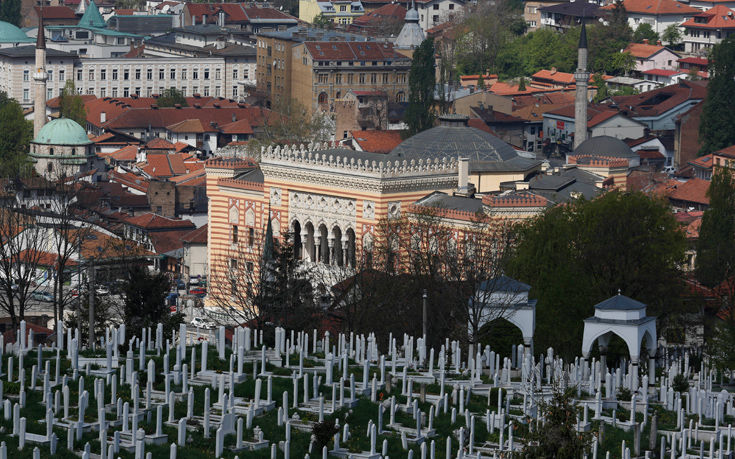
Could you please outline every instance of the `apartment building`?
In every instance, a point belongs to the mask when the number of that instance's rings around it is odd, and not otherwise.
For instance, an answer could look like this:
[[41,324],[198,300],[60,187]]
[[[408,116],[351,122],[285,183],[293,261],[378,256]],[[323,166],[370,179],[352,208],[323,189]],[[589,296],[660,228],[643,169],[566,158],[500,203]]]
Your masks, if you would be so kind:
[[[25,108],[29,108],[33,106],[34,93],[32,76],[35,71],[35,45],[0,48],[0,89],[16,100]],[[72,78],[76,56],[72,54],[50,48],[46,50],[47,90],[47,100],[60,95],[67,79]]]

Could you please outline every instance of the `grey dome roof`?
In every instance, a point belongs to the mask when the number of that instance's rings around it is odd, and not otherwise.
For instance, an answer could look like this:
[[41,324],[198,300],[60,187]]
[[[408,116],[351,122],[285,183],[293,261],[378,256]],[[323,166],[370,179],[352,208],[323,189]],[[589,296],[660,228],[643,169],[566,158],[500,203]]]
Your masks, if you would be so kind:
[[515,150],[508,144],[489,133],[466,125],[467,117],[451,116],[440,117],[440,125],[419,133],[405,140],[391,151],[388,159],[395,160],[425,159],[468,157],[471,162],[487,161],[496,162],[508,161],[518,157]]
[[425,35],[421,27],[418,23],[419,20],[417,11],[414,9],[409,9],[405,18],[406,21],[396,39],[394,44],[397,49],[415,49],[422,43],[425,38]]
[[603,156],[625,158],[629,158],[637,156],[626,143],[619,139],[609,136],[593,137],[581,143],[574,151],[574,155],[580,155]]

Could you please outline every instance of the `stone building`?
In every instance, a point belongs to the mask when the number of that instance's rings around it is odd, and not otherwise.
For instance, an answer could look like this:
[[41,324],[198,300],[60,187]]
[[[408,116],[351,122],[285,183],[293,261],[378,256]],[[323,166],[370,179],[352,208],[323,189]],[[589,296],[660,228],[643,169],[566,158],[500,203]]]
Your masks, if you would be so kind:
[[[519,156],[513,148],[488,133],[467,126],[467,117],[447,116],[440,119],[440,125],[407,139],[387,154],[333,148],[327,145],[268,149],[263,152],[258,166],[246,160],[217,158],[209,160],[206,166],[209,207],[209,261],[210,292],[227,291],[229,271],[245,259],[250,266],[257,266],[260,254],[260,243],[268,223],[276,239],[288,232],[293,238],[297,257],[308,263],[346,267],[371,259],[376,239],[380,238],[380,221],[405,215],[417,201],[434,192],[452,193],[458,190],[466,197],[472,190],[498,191],[500,183],[527,178],[540,169],[541,161]],[[466,224],[470,222],[469,213],[463,213],[461,220]],[[452,237],[463,238],[465,233],[458,231]]]
[[67,176],[73,176],[86,173],[92,168],[92,161],[95,156],[93,142],[88,138],[85,130],[79,124],[72,120],[64,118],[60,118],[45,124],[31,142],[29,155],[38,174],[52,179]]

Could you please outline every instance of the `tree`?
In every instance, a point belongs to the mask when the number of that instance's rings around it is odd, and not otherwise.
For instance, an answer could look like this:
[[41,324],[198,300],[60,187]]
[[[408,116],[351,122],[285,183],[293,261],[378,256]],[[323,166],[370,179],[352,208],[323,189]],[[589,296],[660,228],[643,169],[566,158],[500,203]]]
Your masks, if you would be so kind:
[[719,301],[721,311],[717,311],[722,320],[716,319],[715,332],[711,341],[707,343],[710,354],[720,368],[735,368],[735,286],[735,179],[728,168],[718,168],[714,171],[709,189],[707,193],[710,200],[710,205],[703,215],[697,246],[697,253],[695,273],[697,280],[711,289]]
[[175,88],[171,88],[164,90],[158,98],[156,102],[159,107],[173,107],[177,105],[184,107],[188,105],[185,97],[183,93]]
[[0,211],[0,310],[10,318],[13,329],[17,327],[19,321],[24,319],[31,297],[43,280],[42,269],[46,254],[40,249],[46,246],[45,232],[39,225],[36,219],[14,202],[9,205],[5,205]]
[[406,112],[405,119],[408,126],[408,134],[412,135],[432,127],[435,117],[433,109],[434,102],[435,76],[434,43],[433,38],[426,38],[414,52],[409,77],[409,104]]
[[655,44],[659,40],[659,36],[654,30],[652,26],[648,23],[641,23],[636,29],[633,35],[633,41],[637,43],[643,43],[645,39],[650,43]]
[[313,111],[294,99],[283,101],[277,101],[271,110],[263,109],[261,115],[264,121],[262,128],[256,133],[255,138],[248,141],[247,149],[249,154],[257,160],[260,154],[261,148],[273,145],[293,145],[325,142],[331,139],[333,132],[333,126],[329,117],[322,110]]
[[326,17],[323,13],[321,13],[314,17],[312,25],[315,27],[325,29],[333,29],[335,26],[334,22],[330,18]]
[[[109,326],[113,318],[117,316],[116,311],[117,307],[109,297],[101,296],[93,292],[94,298],[94,324],[95,332],[94,336],[98,338],[105,335],[107,327]],[[91,348],[89,341],[89,284],[85,290],[80,290],[81,300],[80,310],[78,314],[70,314],[65,318],[64,323],[65,327],[69,329],[80,329],[80,334],[81,344],[85,344]],[[93,291],[95,286],[92,286]]]
[[162,323],[165,337],[170,337],[172,332],[183,320],[183,315],[179,313],[172,313],[165,301],[170,288],[169,279],[162,273],[150,273],[145,266],[136,264],[131,266],[127,274],[126,284],[124,290],[124,310],[123,317],[127,330],[142,330],[148,327],[155,328],[158,323]]
[[526,84],[524,76],[519,79],[518,91],[526,91]]
[[21,106],[13,99],[8,97],[5,92],[0,92],[0,125],[3,129],[0,129],[0,176],[13,178],[27,176],[30,172],[31,167],[28,158],[29,145],[33,134],[33,127],[30,121],[25,120]]
[[671,47],[677,47],[681,44],[682,36],[678,24],[671,24],[666,27],[662,34],[661,38],[664,43]]
[[610,92],[607,84],[601,74],[595,73],[593,76],[593,82],[597,90],[597,91],[593,100],[594,103],[598,103],[606,99],[610,96]]
[[21,0],[3,0],[0,4],[0,21],[8,22],[18,27],[21,27],[22,18],[21,9]]
[[543,399],[538,403],[544,426],[532,430],[529,436],[529,441],[523,451],[522,457],[530,459],[573,459],[583,457],[588,452],[593,440],[591,432],[578,432],[577,428],[578,414],[576,404],[574,400],[576,389],[555,387],[550,402]]
[[73,80],[69,78],[66,82],[61,94],[59,103],[60,117],[67,118],[75,121],[83,127],[86,127],[86,110],[82,98],[77,94]]
[[707,97],[704,102],[699,131],[699,137],[701,145],[700,154],[708,154],[731,145],[735,144],[735,113],[732,109],[735,105],[735,36],[731,36],[714,46],[709,63],[710,79],[708,85]]
[[591,201],[581,199],[564,206],[551,208],[537,218],[518,227],[515,232],[516,244],[507,266],[508,275],[532,286],[534,295],[538,299],[536,336],[537,348],[543,349],[550,346],[567,356],[577,355],[581,344],[583,325],[580,319],[592,315],[594,304],[620,292],[647,304],[649,315],[658,315],[660,321],[677,311],[681,277],[680,264],[684,260],[685,239],[666,202],[641,193],[627,193],[611,191]]

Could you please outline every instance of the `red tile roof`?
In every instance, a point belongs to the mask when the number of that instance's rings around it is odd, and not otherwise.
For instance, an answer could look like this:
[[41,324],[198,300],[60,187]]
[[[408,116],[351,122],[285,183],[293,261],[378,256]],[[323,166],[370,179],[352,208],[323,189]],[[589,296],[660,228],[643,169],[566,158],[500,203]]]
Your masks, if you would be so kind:
[[573,73],[559,72],[560,71],[542,69],[532,75],[531,78],[535,80],[541,79],[542,80],[548,80],[556,83],[563,84],[571,84],[575,82]]
[[251,125],[247,119],[241,119],[221,126],[221,132],[224,134],[253,134],[254,132]]
[[182,241],[192,244],[207,244],[208,230],[208,223],[199,228],[195,229],[181,237]]
[[352,138],[360,147],[364,151],[376,153],[383,153],[387,154],[391,151],[403,141],[401,131],[391,130],[371,130],[367,131],[350,131]]
[[[623,0],[622,3],[627,13],[631,13],[657,15],[694,15],[702,10],[692,7],[675,0]],[[612,3],[601,8],[603,10],[612,11],[616,6]]]
[[108,174],[108,176],[111,181],[119,183],[124,186],[142,192],[146,193],[148,189],[149,185],[148,179],[130,172],[120,172],[116,170],[111,170]]
[[197,166],[196,160],[192,162],[188,165],[184,162],[192,157],[186,153],[158,153],[152,154],[148,153],[146,161],[146,164],[140,168],[146,173],[155,178],[167,178],[185,174],[192,170],[201,168],[201,165]]
[[138,151],[138,146],[134,145],[129,145],[118,150],[110,154],[108,156],[116,161],[127,162],[132,162],[136,160]]
[[654,45],[643,43],[631,43],[626,47],[624,51],[629,52],[633,56],[639,58],[649,58],[661,51],[665,49],[663,46],[658,45]]
[[614,96],[611,98],[620,108],[622,112],[629,116],[657,116],[666,112],[690,100],[703,100],[706,96],[707,91],[706,82],[701,82],[682,80],[676,84],[667,86],[635,95],[625,96]]
[[715,155],[722,156],[730,157],[731,158],[735,158],[735,145],[734,145],[727,147],[715,152]]
[[155,149],[156,150],[174,150],[175,147],[174,144],[165,139],[159,137],[155,137],[149,141],[144,145],[147,150]]
[[162,231],[150,232],[148,236],[153,246],[154,251],[159,254],[164,254],[183,247],[183,242],[181,238],[182,234],[182,230],[175,230],[173,231]]
[[134,15],[135,11],[134,9],[123,8],[119,8],[114,10],[114,13],[119,16],[129,16]]
[[687,203],[705,204],[709,205],[709,197],[706,195],[709,188],[710,181],[697,178],[692,178],[683,183],[679,183],[675,185],[669,190],[668,197],[673,200],[680,201]]
[[35,6],[34,8],[39,19],[42,15],[44,19],[77,19],[75,12],[70,8],[66,6],[44,6],[41,14],[41,8]]
[[[595,105],[589,104],[587,109],[588,127],[593,127],[621,113],[615,109],[600,105]],[[575,108],[574,104],[570,104],[557,109],[546,112],[547,114],[561,116],[568,118],[575,118]]]
[[161,108],[157,109],[133,108],[124,111],[106,123],[105,127],[109,129],[137,129],[150,127],[160,129],[171,126],[186,120],[199,120],[203,126],[210,126],[212,122],[219,126],[232,123],[233,115],[236,120],[245,119],[254,127],[262,126],[266,117],[272,116],[270,110],[259,107],[240,107],[204,108],[185,107],[180,109],[174,108]]
[[709,62],[708,59],[699,57],[688,57],[684,58],[678,59],[678,62],[681,63],[692,64],[702,66],[707,66]]
[[203,167],[193,170],[185,174],[170,178],[169,181],[174,183],[177,185],[194,186],[203,185],[206,177],[206,173],[204,167]]
[[701,156],[687,163],[691,165],[700,168],[707,169],[711,169],[713,164],[713,154],[709,154],[707,155]]
[[[681,24],[682,27],[713,29],[735,29],[735,11],[723,5],[719,4],[706,11],[695,15],[690,19]],[[707,23],[696,22],[694,18],[704,19]]]
[[371,12],[359,17],[353,19],[352,24],[358,26],[379,26],[382,22],[387,20],[404,21],[407,10],[403,6],[398,3],[393,3],[384,5]]
[[495,94],[502,95],[528,95],[530,94],[549,91],[549,89],[531,87],[527,82],[526,89],[522,91],[519,90],[519,85],[498,81],[492,85],[489,89],[490,92]]
[[679,74],[681,74],[686,73],[678,70],[660,69],[652,69],[641,72],[644,74],[651,75],[664,76],[668,77]]
[[168,218],[152,213],[147,213],[136,216],[125,218],[127,224],[148,230],[152,230],[167,229],[171,230],[176,229],[191,229],[195,228],[194,223],[189,220],[181,220]]
[[323,60],[360,61],[394,59],[408,59],[407,57],[393,50],[393,43],[363,42],[351,42],[341,41],[337,42],[321,41],[305,42],[305,47],[313,59],[318,61]]

